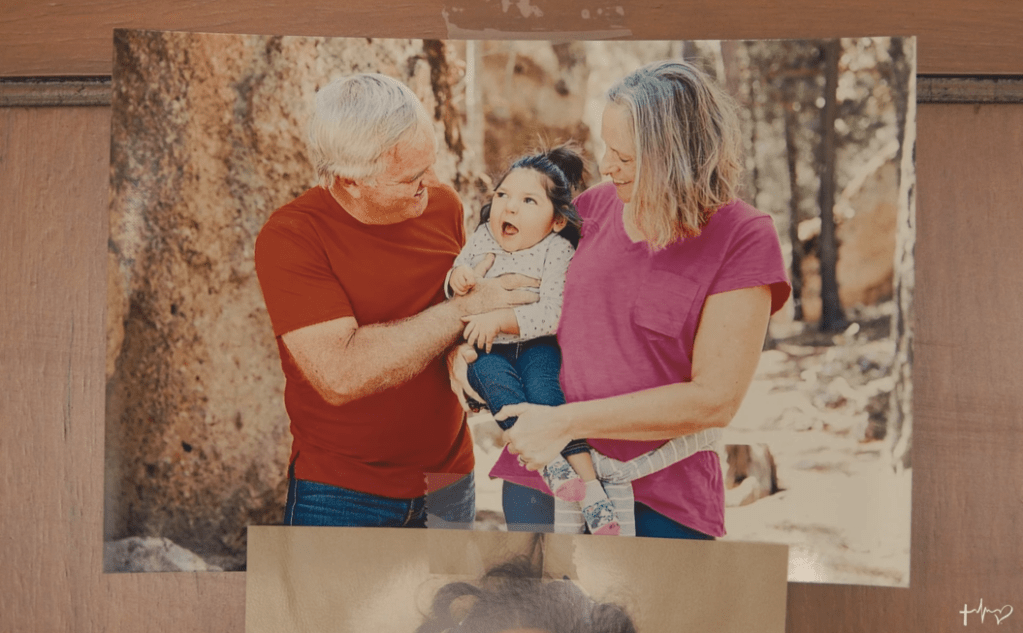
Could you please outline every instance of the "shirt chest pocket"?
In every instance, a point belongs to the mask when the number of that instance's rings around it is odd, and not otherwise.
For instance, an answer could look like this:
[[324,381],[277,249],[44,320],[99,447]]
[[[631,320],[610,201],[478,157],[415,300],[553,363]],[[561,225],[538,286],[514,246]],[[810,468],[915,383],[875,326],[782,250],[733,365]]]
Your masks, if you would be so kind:
[[632,319],[635,324],[654,337],[666,337],[677,340],[681,337],[690,315],[695,310],[699,310],[703,291],[701,284],[676,272],[661,270],[651,270],[640,286],[632,308]]

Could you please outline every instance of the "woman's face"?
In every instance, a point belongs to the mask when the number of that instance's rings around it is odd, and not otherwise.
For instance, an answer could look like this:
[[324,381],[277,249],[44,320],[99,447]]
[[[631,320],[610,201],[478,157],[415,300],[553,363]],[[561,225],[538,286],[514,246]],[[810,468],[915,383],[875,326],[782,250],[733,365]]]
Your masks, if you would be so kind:
[[610,102],[604,109],[602,120],[601,137],[607,147],[599,165],[601,175],[611,178],[615,185],[617,194],[623,204],[631,201],[636,175],[636,163],[637,155],[630,114],[626,107]]
[[488,224],[494,237],[502,248],[508,252],[514,252],[532,247],[546,237],[552,230],[559,231],[566,225],[563,217],[555,218],[553,205],[546,192],[542,175],[531,169],[518,168],[508,174],[493,194]]

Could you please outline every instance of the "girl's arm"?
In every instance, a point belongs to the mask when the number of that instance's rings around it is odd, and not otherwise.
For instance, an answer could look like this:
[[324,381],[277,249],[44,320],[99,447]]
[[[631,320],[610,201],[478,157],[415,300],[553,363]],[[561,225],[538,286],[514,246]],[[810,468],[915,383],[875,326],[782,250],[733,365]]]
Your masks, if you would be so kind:
[[756,286],[707,296],[694,344],[691,382],[673,384],[608,398],[572,403],[556,407],[522,404],[506,406],[495,416],[500,419],[518,415],[518,422],[503,434],[511,452],[520,454],[530,469],[537,470],[555,457],[559,448],[575,437],[636,440],[655,440],[676,438],[706,429],[725,427],[734,416],[752,380],[761,352],[771,310],[771,293],[768,286]]

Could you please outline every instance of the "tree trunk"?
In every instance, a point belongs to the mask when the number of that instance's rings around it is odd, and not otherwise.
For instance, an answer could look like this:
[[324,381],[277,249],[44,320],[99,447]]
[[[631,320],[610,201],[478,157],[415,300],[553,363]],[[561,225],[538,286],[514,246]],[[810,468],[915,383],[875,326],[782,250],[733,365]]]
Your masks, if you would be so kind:
[[784,124],[786,152],[790,190],[789,201],[789,238],[791,253],[790,276],[794,312],[792,317],[796,321],[802,321],[804,317],[802,307],[802,294],[803,278],[802,273],[803,245],[798,235],[799,215],[799,202],[797,178],[797,149],[795,139],[795,131],[798,124],[796,114],[792,104],[794,100],[790,86],[792,79],[786,82],[785,100],[783,104],[785,116]]
[[820,199],[821,228],[819,246],[822,310],[820,330],[830,332],[842,330],[846,326],[839,299],[836,271],[837,267],[837,248],[834,217],[836,142],[835,123],[837,112],[837,95],[838,61],[840,53],[840,41],[832,40],[822,44],[825,76],[824,107],[822,113],[822,122],[820,154],[821,174]]
[[912,41],[894,37],[891,48],[894,72],[893,91],[901,97],[896,99],[896,116],[902,139],[898,157],[900,164],[900,175],[893,287],[895,310],[892,321],[892,337],[897,344],[893,364],[894,385],[889,414],[887,441],[893,468],[898,471],[911,467],[912,423],[912,393],[911,372],[913,357],[913,306],[912,299],[915,285],[914,264],[915,238],[915,142],[916,133],[915,118],[916,113],[915,48]]

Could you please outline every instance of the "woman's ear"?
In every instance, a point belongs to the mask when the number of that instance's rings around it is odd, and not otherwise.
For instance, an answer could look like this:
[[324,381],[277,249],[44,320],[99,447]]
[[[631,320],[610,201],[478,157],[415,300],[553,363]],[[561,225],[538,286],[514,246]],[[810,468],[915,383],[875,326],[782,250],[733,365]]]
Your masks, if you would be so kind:
[[564,229],[567,224],[567,220],[564,216],[560,214],[556,214],[552,226],[552,230],[555,232],[559,232]]

